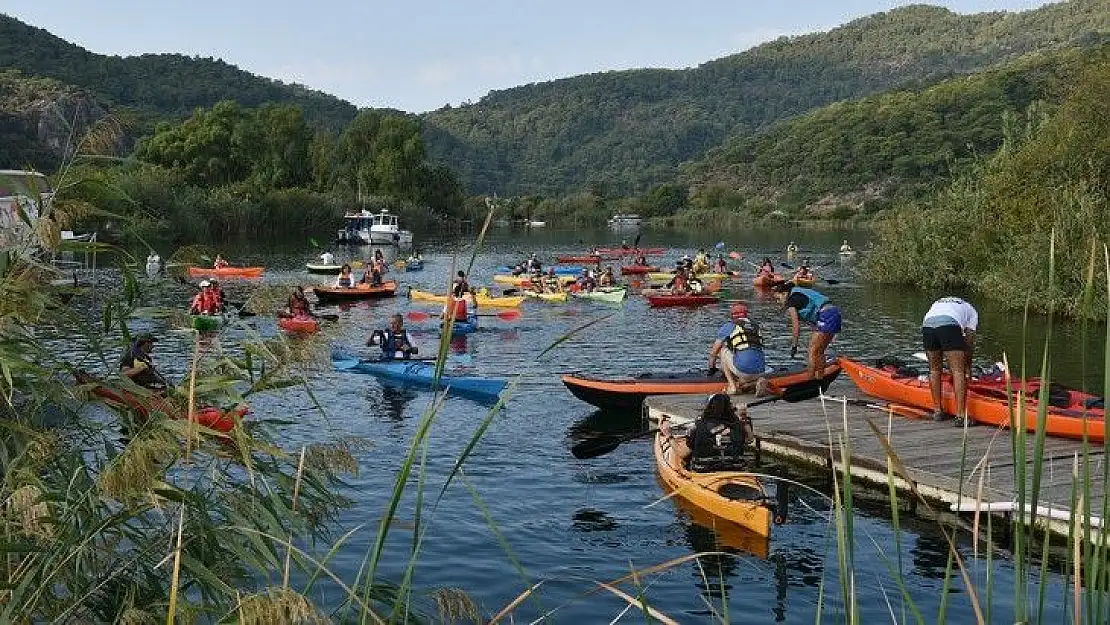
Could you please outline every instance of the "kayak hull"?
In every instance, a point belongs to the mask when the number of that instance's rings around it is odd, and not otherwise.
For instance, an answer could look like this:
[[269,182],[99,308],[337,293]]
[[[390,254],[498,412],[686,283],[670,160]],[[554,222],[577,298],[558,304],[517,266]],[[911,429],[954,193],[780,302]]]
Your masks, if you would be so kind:
[[606,254],[601,255],[571,255],[557,256],[557,261],[561,263],[582,263],[595,264],[599,262],[610,260],[618,260],[620,255]]
[[[96,377],[78,369],[74,374],[77,384],[92,384],[92,393],[114,408],[130,409],[143,418],[148,418],[152,412],[164,414],[175,419],[185,419],[184,412],[177,410],[160,395],[153,394],[149,397],[142,397],[124,390],[109,387]],[[232,411],[224,411],[217,407],[205,407],[196,409],[192,418],[200,425],[224,433],[230,432],[250,409],[245,406],[240,406]]]
[[376,287],[360,284],[353,288],[313,287],[313,292],[320,301],[345,301],[395,296],[397,285],[393,280],[384,282],[381,286]]
[[531,298],[551,302],[564,302],[568,301],[568,295],[566,292],[550,293],[539,293],[532,291],[523,291],[525,296]]
[[623,266],[619,269],[622,275],[643,275],[651,273],[659,272],[660,268],[656,266],[636,265],[632,265],[628,266]]
[[678,498],[711,515],[734,523],[763,538],[770,536],[772,515],[768,504],[770,500],[762,482],[759,478],[749,473],[738,471],[693,472],[686,469],[675,454],[671,439],[658,432],[655,438],[654,450],[658,475],[668,491]]
[[[645,374],[637,377],[615,378],[605,378],[576,373],[561,376],[562,382],[575,397],[598,408],[617,411],[640,411],[645,398],[649,396],[671,394],[693,394],[706,395],[726,391],[726,382],[723,374],[708,376],[700,374]],[[772,389],[780,391],[798,384],[807,383],[810,379],[808,370],[798,366],[768,373],[766,377]],[[841,370],[840,365],[835,361],[830,361],[824,369],[821,385],[824,390],[837,378]]]
[[[505,297],[494,297],[478,294],[475,299],[479,308],[487,307],[510,308],[519,307],[525,298],[523,296]],[[426,301],[441,303],[447,303],[449,296],[436,294],[429,292],[412,289],[410,292],[410,297],[415,300]]]
[[[406,360],[386,361],[371,361],[363,360],[353,367],[339,369],[355,373],[368,374],[383,378],[429,388],[433,385],[435,365],[433,361]],[[448,389],[448,393],[476,396],[488,399],[496,399],[507,385],[507,380],[501,379],[450,375],[445,373],[440,379],[440,387]]]
[[302,317],[292,318],[284,317],[278,319],[278,325],[284,332],[292,334],[309,334],[316,333],[319,328],[319,321],[310,317]]
[[[531,277],[527,276],[516,276],[501,274],[494,274],[493,279],[494,283],[508,284],[520,287],[526,287],[531,285],[532,281]],[[575,276],[557,276],[558,280],[563,284],[568,284],[577,280]]]
[[[554,269],[557,275],[563,276],[566,275],[576,276],[583,271],[583,267],[579,266],[556,266]],[[496,268],[495,273],[500,274],[512,274],[513,269],[506,266]]]
[[658,256],[662,255],[666,252],[666,248],[598,248],[596,251],[601,254],[606,255],[629,256]]
[[[890,402],[928,410],[935,410],[928,381],[913,377],[897,377],[896,373],[841,357],[840,364],[859,389],[867,394]],[[1103,408],[1083,408],[1083,401],[1094,396],[1076,391],[1069,391],[1072,397],[1069,407],[1049,406],[1046,411],[1045,433],[1050,436],[1079,439],[1085,435],[1093,442],[1103,442],[1105,438],[1105,413]],[[973,381],[968,385],[967,406],[968,414],[975,422],[1000,427],[1011,427],[1011,411],[1004,383],[977,383]],[[1017,389],[1024,388],[1028,396],[1024,405],[1014,408],[1026,431],[1037,432],[1038,404],[1035,397],[1041,383],[1037,380],[1011,380],[1015,402]],[[944,380],[942,388],[942,409],[950,414],[956,414],[956,397],[950,381]]]
[[190,277],[230,277],[257,278],[261,277],[265,267],[221,267],[223,268],[189,266],[187,270]]
[[[710,272],[705,272],[694,275],[694,277],[702,281],[717,280],[722,280],[731,277],[729,274]],[[676,275],[672,272],[648,272],[646,275],[649,280],[656,281],[669,281]]]
[[586,292],[576,292],[572,295],[577,299],[582,299],[607,303],[619,303],[623,302],[627,295],[628,291],[627,287],[598,287],[594,291]]
[[646,296],[650,307],[656,308],[663,307],[693,307],[712,304],[719,302],[719,297],[708,295],[690,295],[650,295]]
[[452,337],[471,334],[478,331],[478,323],[476,318],[473,318],[466,321],[460,321],[456,320],[452,325],[451,333]]

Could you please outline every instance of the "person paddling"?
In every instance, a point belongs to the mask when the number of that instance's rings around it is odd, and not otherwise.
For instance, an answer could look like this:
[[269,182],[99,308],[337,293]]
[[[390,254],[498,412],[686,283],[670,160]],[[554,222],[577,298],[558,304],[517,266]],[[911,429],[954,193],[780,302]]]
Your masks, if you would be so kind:
[[615,287],[615,277],[613,273],[612,267],[606,267],[602,274],[598,278],[598,285],[602,287]]
[[667,288],[671,289],[672,294],[679,295],[683,295],[689,293],[689,278],[688,280],[686,269],[682,267],[678,267],[674,275],[667,285]]
[[970,304],[959,297],[943,297],[934,302],[925,315],[922,325],[923,344],[930,368],[929,380],[934,409],[933,418],[937,422],[953,417],[943,410],[942,395],[942,368],[946,360],[952,376],[957,408],[956,424],[961,426],[968,417],[966,402],[968,380],[970,373],[978,322],[977,310]]
[[213,264],[214,268],[219,269],[229,267],[229,263],[221,255],[217,254]]
[[190,314],[199,315],[216,315],[220,313],[222,308],[222,304],[216,291],[208,280],[203,280],[200,284],[201,291],[195,296],[190,307]]
[[382,351],[380,356],[380,360],[410,359],[413,354],[417,354],[419,350],[413,343],[404,327],[404,321],[401,314],[393,314],[390,318],[388,326],[385,330],[377,330],[373,332],[367,342],[367,346],[380,346]]
[[334,287],[339,288],[353,288],[356,286],[355,277],[352,272],[352,268],[349,264],[345,264],[341,267],[341,271],[337,277]]
[[311,310],[311,306],[305,294],[302,286],[296,286],[294,290],[290,295],[287,302],[288,312],[283,312],[281,316],[297,319],[316,318]]
[[166,391],[170,386],[166,379],[156,370],[151,355],[156,340],[152,334],[144,332],[137,335],[129,348],[121,357],[118,367],[120,374],[132,380],[135,384],[154,391]]
[[827,296],[815,290],[796,286],[791,282],[781,282],[772,287],[791,321],[792,329],[791,357],[795,357],[798,347],[801,321],[813,325],[814,331],[811,336],[808,351],[808,362],[812,377],[820,380],[823,376],[826,348],[841,330],[842,320],[839,308],[832,304]]
[[755,439],[746,407],[733,405],[728,395],[717,393],[709,397],[705,407],[686,436],[676,437],[673,432],[668,417],[664,416],[660,424],[660,433],[674,445],[675,457],[693,471],[724,470],[742,468],[742,458],[747,442]]
[[730,320],[719,328],[709,354],[709,370],[713,372],[719,359],[727,382],[726,393],[730,395],[755,391],[758,397],[769,393],[768,382],[764,376],[766,367],[761,336],[758,325],[749,319],[749,310],[746,304],[736,303],[730,309]]
[[845,254],[850,253],[853,251],[851,246],[849,244],[847,239],[845,239],[842,244],[840,248],[840,252]]
[[457,298],[462,296],[466,292],[470,291],[470,287],[465,272],[461,270],[459,270],[456,277],[453,282],[452,291],[452,295]]

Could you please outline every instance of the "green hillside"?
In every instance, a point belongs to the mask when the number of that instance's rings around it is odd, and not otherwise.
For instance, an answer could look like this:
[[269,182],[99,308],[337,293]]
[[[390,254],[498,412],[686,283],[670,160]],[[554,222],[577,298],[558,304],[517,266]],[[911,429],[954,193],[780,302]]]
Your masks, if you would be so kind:
[[253,107],[268,103],[295,104],[303,109],[308,120],[334,131],[341,129],[355,117],[357,111],[355,106],[338,98],[294,84],[287,84],[255,75],[217,59],[193,57],[176,54],[146,54],[139,56],[121,57],[96,54],[9,16],[0,14],[0,68],[18,70],[27,76],[49,78],[93,92],[108,105],[123,106],[135,109],[149,118],[186,117],[199,107],[210,107],[222,100],[234,100],[244,106]]
[[932,189],[938,181],[945,180],[995,152],[1003,142],[1006,119],[1024,115],[1033,105],[1045,114],[1067,94],[1087,68],[1110,56],[1110,45],[1099,48],[1078,48],[1026,58],[993,70],[950,80],[925,89],[895,91],[848,102],[840,102],[776,124],[761,134],[743,136],[683,167],[683,182],[692,189],[695,203],[709,206],[731,191],[734,204],[752,199],[790,209],[808,208],[808,214],[848,216],[857,208],[885,208],[893,199],[918,197]]
[[473,105],[438,110],[425,115],[429,155],[459,172],[473,192],[497,192],[503,194],[560,193],[599,183],[614,192],[634,191],[674,177],[677,165],[725,142],[728,137],[760,131],[775,122],[838,101],[856,98],[914,84],[926,86],[957,74],[973,72],[1034,52],[1102,41],[1110,30],[1110,7],[1105,0],[1074,0],[1018,14],[994,13],[959,15],[935,6],[911,6],[860,19],[828,32],[779,40],[687,70],[637,70],[594,74],[492,92]]

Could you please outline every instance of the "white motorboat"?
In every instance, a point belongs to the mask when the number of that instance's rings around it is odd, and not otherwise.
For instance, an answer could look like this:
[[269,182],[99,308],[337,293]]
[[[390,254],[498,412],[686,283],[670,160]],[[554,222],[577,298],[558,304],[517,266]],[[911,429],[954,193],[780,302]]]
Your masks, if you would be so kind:
[[617,214],[608,220],[609,226],[614,229],[629,229],[638,228],[642,222],[642,218],[636,214]]
[[338,232],[337,242],[344,244],[365,245],[395,245],[401,247],[408,247],[412,246],[413,236],[410,231],[400,229],[398,217],[385,210],[375,213],[365,210],[355,213],[349,213],[344,216],[344,228]]

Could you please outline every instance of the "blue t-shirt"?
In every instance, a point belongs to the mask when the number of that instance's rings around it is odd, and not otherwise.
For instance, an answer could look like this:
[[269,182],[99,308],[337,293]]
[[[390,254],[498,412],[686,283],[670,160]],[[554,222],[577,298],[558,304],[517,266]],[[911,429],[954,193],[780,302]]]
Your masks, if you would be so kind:
[[[733,364],[738,371],[745,374],[760,374],[765,372],[765,361],[762,347],[751,347],[749,348],[732,351]],[[732,322],[727,322],[719,328],[715,339],[721,341],[727,348],[729,338],[737,326]],[[754,324],[749,322],[750,332],[753,338],[758,336],[758,327]]]

